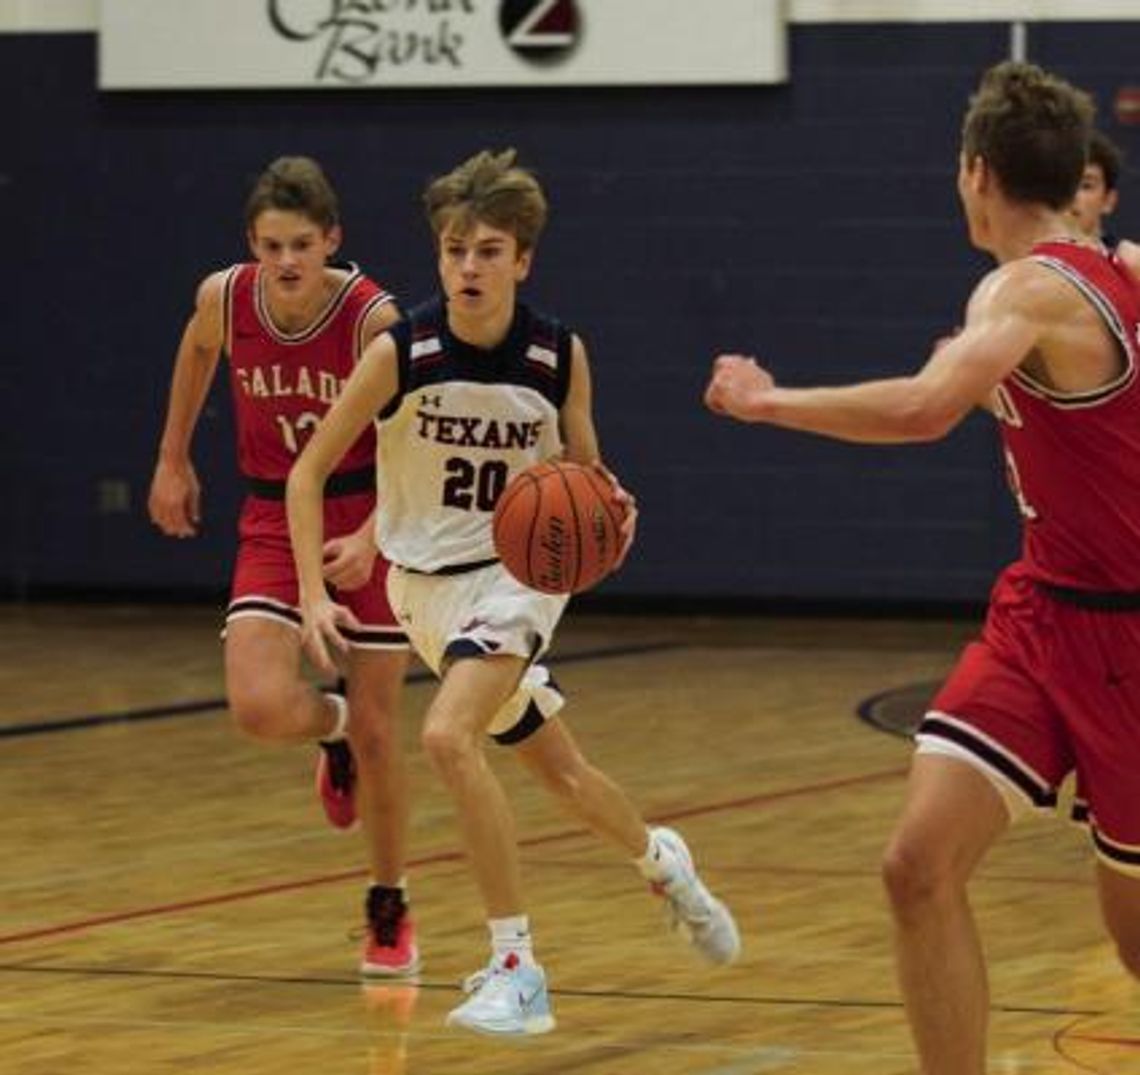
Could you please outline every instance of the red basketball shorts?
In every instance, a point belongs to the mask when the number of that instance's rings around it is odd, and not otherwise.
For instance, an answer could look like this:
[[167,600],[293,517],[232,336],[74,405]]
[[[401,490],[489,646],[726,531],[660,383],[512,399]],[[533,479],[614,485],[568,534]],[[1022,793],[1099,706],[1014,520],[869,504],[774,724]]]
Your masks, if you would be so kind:
[[[268,618],[300,629],[299,591],[284,502],[251,496],[245,500],[239,522],[239,542],[226,620],[227,625],[241,618]],[[388,562],[378,555],[370,581],[359,589],[333,592],[334,599],[351,610],[362,625],[360,630],[344,631],[353,646],[368,649],[404,649],[409,645],[389,606],[386,587]],[[359,528],[372,509],[374,498],[370,493],[327,498],[324,503],[325,538],[341,537]]]
[[1070,772],[1077,774],[1073,818],[1087,825],[1100,859],[1117,870],[1140,875],[1140,612],[1089,610],[1047,595],[1016,564],[998,577],[981,638],[966,647],[951,675],[935,697],[918,733],[920,743],[948,746],[984,770],[1006,795],[1010,790],[1036,808],[1054,808],[1059,786]]

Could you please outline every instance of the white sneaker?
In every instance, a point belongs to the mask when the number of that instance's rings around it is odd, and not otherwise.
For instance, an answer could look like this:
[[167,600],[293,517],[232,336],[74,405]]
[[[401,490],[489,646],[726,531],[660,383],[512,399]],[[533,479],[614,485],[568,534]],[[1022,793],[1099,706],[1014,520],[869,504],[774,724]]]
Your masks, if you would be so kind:
[[470,997],[446,1017],[446,1025],[463,1027],[483,1034],[508,1036],[545,1033],[555,1028],[555,1021],[551,1013],[544,971],[536,964],[523,964],[514,953],[500,961],[494,960],[486,970],[471,976],[463,984]]
[[684,935],[702,957],[713,964],[726,965],[735,961],[741,952],[740,935],[733,916],[726,906],[712,895],[698,876],[690,853],[682,837],[671,829],[660,827],[653,830],[653,836],[668,851],[674,872],[668,879],[651,884],[652,890],[666,900],[671,927]]

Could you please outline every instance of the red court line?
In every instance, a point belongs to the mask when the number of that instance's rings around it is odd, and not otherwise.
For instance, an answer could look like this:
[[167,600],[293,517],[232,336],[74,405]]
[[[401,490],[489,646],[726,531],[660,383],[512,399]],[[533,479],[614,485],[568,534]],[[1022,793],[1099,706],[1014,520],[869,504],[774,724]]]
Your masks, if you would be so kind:
[[[367,869],[358,869],[237,890],[212,896],[112,913],[8,934],[0,934],[0,945],[69,934],[128,921],[172,914],[361,878],[367,875]],[[661,813],[649,820],[660,822],[713,814],[773,803],[788,799],[905,776],[907,769],[893,768],[796,787]],[[590,830],[578,828],[519,840],[520,849],[530,848],[591,835]],[[460,850],[438,852],[409,861],[408,869],[462,860],[464,856]]]
[[1128,1036],[1100,1035],[1092,1034],[1077,1034],[1071,1033],[1066,1035],[1066,1040],[1135,1047],[1140,1047],[1140,1038]]

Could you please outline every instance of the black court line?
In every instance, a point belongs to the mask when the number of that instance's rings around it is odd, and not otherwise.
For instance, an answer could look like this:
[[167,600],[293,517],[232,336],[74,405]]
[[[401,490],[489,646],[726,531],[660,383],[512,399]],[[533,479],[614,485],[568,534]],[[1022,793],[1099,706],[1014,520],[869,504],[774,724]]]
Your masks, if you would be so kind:
[[[285,985],[351,987],[412,985],[428,991],[457,992],[461,987],[456,983],[404,978],[367,979],[345,976],[327,977],[285,976],[197,971],[160,970],[72,965],[16,964],[0,964],[0,973],[16,974],[69,975],[97,978],[108,977],[266,985]],[[717,994],[559,988],[550,988],[552,995],[574,998],[646,1001],[665,1001],[781,1007],[812,1007],[846,1009],[901,1010],[901,1001],[842,998]],[[1053,1016],[1099,1017],[1108,1014],[1108,1010],[1028,1005],[993,1004],[991,1010],[999,1013]]]
[[[223,697],[126,710],[104,714],[79,715],[0,727],[0,740],[129,723],[140,723],[193,715],[225,709],[227,704]],[[682,648],[678,642],[660,642],[583,651],[547,659],[542,662],[553,666],[578,662],[654,653]],[[408,675],[407,682],[416,683],[431,681],[434,677],[431,672],[421,671]]]

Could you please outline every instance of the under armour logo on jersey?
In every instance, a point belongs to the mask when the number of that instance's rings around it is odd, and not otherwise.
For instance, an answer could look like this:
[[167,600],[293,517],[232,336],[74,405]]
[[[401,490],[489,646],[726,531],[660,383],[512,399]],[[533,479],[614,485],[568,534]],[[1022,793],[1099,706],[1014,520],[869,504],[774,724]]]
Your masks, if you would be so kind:
[[426,394],[421,394],[421,406],[432,406],[436,408],[442,407],[442,394],[430,395]]

